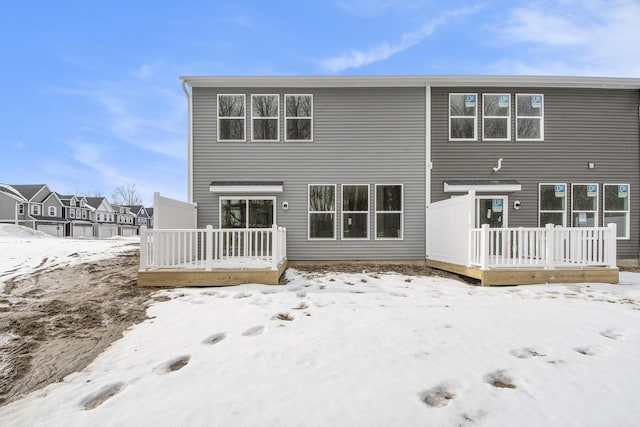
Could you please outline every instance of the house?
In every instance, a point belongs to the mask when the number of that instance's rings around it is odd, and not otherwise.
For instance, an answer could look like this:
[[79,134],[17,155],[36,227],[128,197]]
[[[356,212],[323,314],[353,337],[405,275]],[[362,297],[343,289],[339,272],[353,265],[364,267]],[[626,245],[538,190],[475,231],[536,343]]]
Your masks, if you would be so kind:
[[115,205],[111,205],[115,212],[115,218],[118,228],[118,235],[126,237],[129,237],[137,235],[137,227],[135,223],[136,219],[136,215],[132,213],[131,208],[127,206]]
[[95,222],[94,229],[94,236],[102,238],[114,237],[118,235],[118,226],[116,222],[116,213],[113,207],[105,197],[86,197],[86,201],[90,214],[90,219]]
[[134,223],[136,227],[146,226],[147,227],[152,228],[149,219],[148,209],[141,205],[128,205],[127,207],[129,208],[131,213],[136,217]]
[[95,222],[91,220],[90,208],[85,197],[72,195],[63,195],[56,193],[63,205],[64,218],[68,221],[66,228],[66,235],[72,237],[94,237],[94,228]]
[[[236,77],[181,77],[188,102],[188,200],[197,206],[197,229],[210,225],[221,233],[244,233],[276,226],[286,229],[286,260],[291,261],[418,261],[485,280],[488,270],[517,276],[536,276],[534,281],[556,281],[561,269],[585,280],[617,281],[617,265],[638,265],[640,205],[632,190],[640,186],[640,144],[639,127],[640,79],[626,78],[503,76],[330,76]],[[230,248],[213,245],[223,253]],[[246,243],[236,243],[243,251]]]
[[145,210],[148,217],[147,222],[147,226],[150,228],[154,228],[154,208],[152,207],[146,207]]
[[28,185],[16,185],[0,184],[0,204],[1,222],[7,222],[30,227],[56,237],[66,237],[66,225],[68,221],[63,217],[63,205],[56,193],[52,192],[46,184]]

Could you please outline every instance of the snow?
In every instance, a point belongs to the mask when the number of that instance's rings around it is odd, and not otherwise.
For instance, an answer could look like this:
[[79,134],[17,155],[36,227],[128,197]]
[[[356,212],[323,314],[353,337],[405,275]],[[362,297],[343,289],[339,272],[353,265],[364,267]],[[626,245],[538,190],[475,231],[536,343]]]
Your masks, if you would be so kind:
[[[440,277],[411,277],[393,273],[303,273],[289,268],[286,286],[245,285],[222,288],[185,288],[160,291],[155,295],[168,300],[154,303],[148,310],[149,319],[129,329],[87,368],[0,409],[1,425],[118,426],[122,425],[345,426],[499,425],[626,426],[638,425],[640,407],[640,274],[622,272],[620,285],[594,284],[546,285],[483,288]],[[42,254],[49,245],[50,239],[30,240],[31,251]],[[24,274],[34,262],[14,260]],[[87,259],[96,256],[88,246]],[[3,252],[7,244],[3,237],[0,242]]]

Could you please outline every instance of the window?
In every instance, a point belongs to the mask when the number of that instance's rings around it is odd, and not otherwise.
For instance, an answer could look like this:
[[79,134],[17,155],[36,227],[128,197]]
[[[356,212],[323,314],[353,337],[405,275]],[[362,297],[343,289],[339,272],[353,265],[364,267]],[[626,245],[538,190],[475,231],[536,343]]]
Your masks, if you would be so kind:
[[483,94],[483,140],[507,141],[511,139],[511,121],[510,94]]
[[36,204],[32,205],[31,206],[31,214],[34,215],[40,215],[40,205],[34,205]]
[[477,94],[455,94],[449,94],[449,140],[468,140],[473,141],[477,140],[476,129],[477,131]]
[[279,141],[279,95],[251,95],[252,105],[251,115],[252,119],[252,130],[251,141]]
[[478,196],[476,199],[476,227],[480,227],[485,224],[487,224],[492,228],[497,228],[508,227],[508,196]]
[[539,184],[539,226],[543,227],[549,224],[564,226],[566,225],[566,184]]
[[572,227],[597,227],[598,193],[598,184],[572,184]]
[[233,95],[218,94],[218,141],[245,141],[245,94]]
[[254,198],[227,198],[220,198],[220,228],[271,228],[275,221],[275,198],[260,199]]
[[629,194],[629,184],[603,184],[604,202],[604,212],[603,223],[605,227],[614,222],[617,227],[617,237],[620,239],[629,239],[630,235]]
[[285,129],[286,127],[285,141],[311,141],[313,138],[313,99],[312,95],[285,95]]
[[336,221],[336,185],[309,185],[308,192],[308,197],[309,201],[308,208],[308,239],[335,239]]
[[539,94],[516,94],[516,140],[523,140],[540,141],[544,139],[544,124],[543,119],[544,115],[543,100],[543,95]]
[[376,239],[403,239],[403,185],[398,185],[376,184],[375,189],[376,222],[375,226],[376,230]]
[[57,208],[53,206],[49,206],[48,209],[48,215],[51,217],[55,217],[57,214]]
[[342,239],[369,239],[369,185],[342,185]]
[[82,219],[87,219],[87,212],[86,210],[82,210]]
[[69,218],[75,218],[75,209],[71,209],[73,208],[69,209],[68,208]]
[[19,205],[18,203],[18,214],[20,215],[24,215],[24,204],[20,203]]

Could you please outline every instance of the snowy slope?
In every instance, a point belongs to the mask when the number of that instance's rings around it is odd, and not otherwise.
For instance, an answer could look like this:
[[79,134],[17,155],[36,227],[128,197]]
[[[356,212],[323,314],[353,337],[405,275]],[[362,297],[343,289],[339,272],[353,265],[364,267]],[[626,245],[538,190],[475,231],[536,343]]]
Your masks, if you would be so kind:
[[409,277],[396,274],[305,274],[289,269],[289,285],[275,287],[251,285],[212,289],[179,289],[159,292],[169,300],[154,304],[147,313],[152,318],[132,328],[84,370],[0,409],[0,425],[133,426],[449,426],[468,425],[491,426],[633,426],[640,418],[640,274],[622,273],[620,286],[592,284],[488,288],[473,287],[454,280],[432,277]]

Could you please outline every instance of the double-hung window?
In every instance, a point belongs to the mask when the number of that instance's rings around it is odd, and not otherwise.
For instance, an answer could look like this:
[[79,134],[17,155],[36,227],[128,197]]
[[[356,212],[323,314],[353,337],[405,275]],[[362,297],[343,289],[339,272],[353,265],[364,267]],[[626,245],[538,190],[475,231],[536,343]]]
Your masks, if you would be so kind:
[[87,219],[87,212],[86,210],[82,210],[82,219]]
[[218,94],[218,98],[217,113],[218,121],[217,125],[218,129],[218,141],[245,141],[245,94]]
[[369,239],[369,184],[359,185],[345,185],[342,185],[342,239]]
[[285,141],[313,141],[313,96],[309,94],[287,94],[285,97]]
[[40,215],[40,205],[33,204],[32,206],[31,204],[31,214],[34,215]]
[[540,141],[544,139],[544,115],[543,94],[516,94],[516,140],[529,141]]
[[598,184],[572,184],[572,227],[597,227],[598,209]]
[[376,224],[376,239],[403,239],[403,185],[376,184],[375,188]]
[[251,107],[252,129],[251,141],[279,141],[279,95],[275,94],[251,94]]
[[566,227],[566,184],[562,183],[557,184],[539,184],[539,226],[543,227],[549,224]]
[[509,141],[511,138],[511,113],[510,94],[483,94],[483,140],[492,141]]
[[449,93],[449,140],[460,140],[477,141],[477,94],[467,94]]
[[630,239],[630,221],[629,184],[603,184],[604,202],[604,210],[603,225],[607,226],[612,223],[616,224],[618,239]]
[[57,214],[57,210],[55,206],[49,206],[48,209],[48,215],[51,217],[55,217]]
[[336,239],[336,185],[320,185],[310,184],[308,188],[308,239]]
[[20,203],[18,206],[18,214],[20,215],[24,215],[24,204]]

